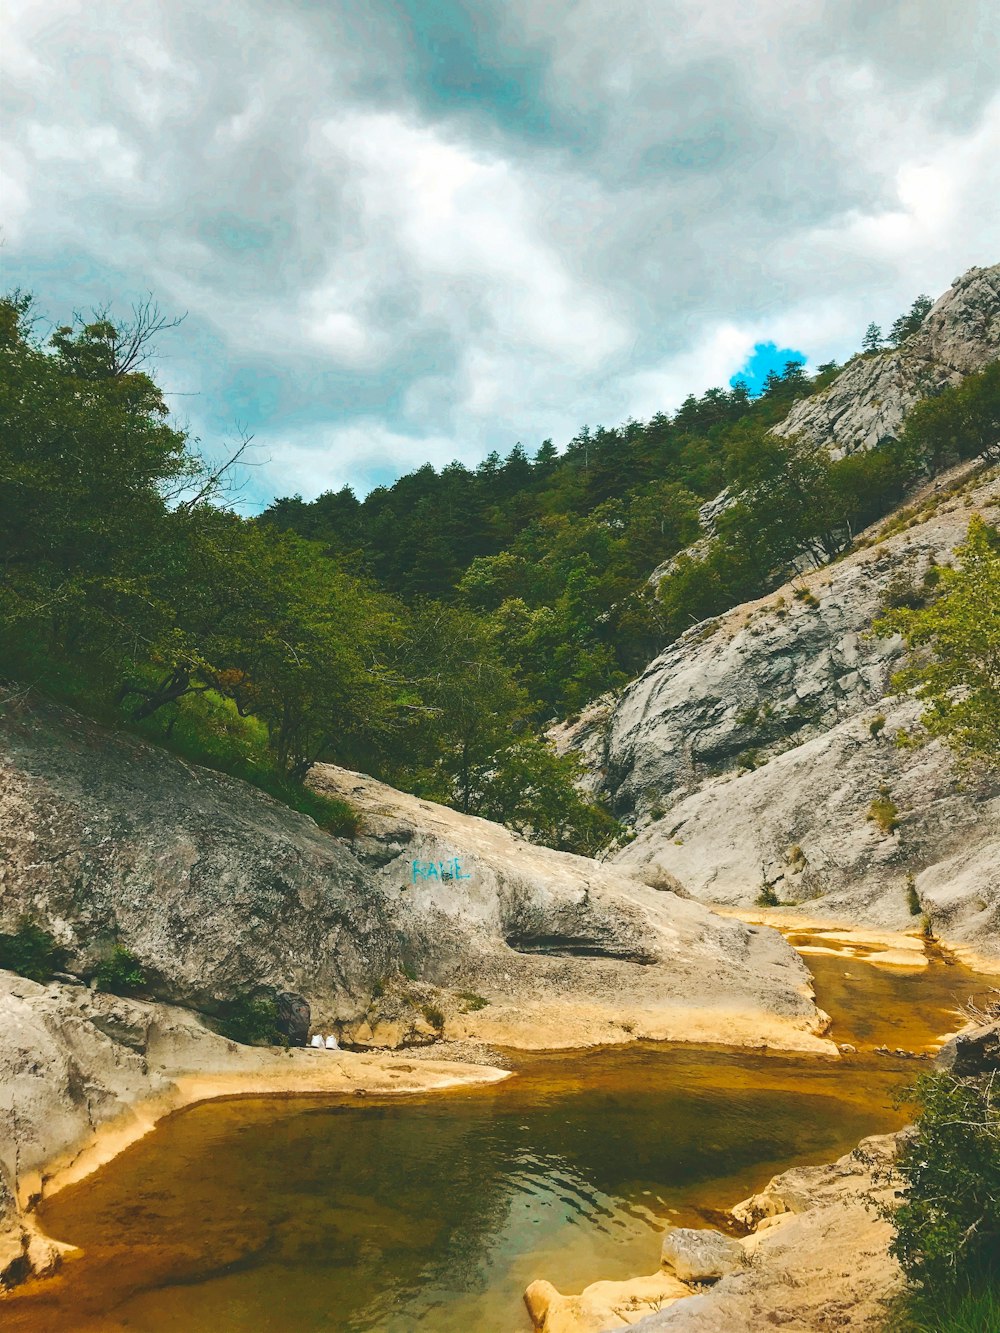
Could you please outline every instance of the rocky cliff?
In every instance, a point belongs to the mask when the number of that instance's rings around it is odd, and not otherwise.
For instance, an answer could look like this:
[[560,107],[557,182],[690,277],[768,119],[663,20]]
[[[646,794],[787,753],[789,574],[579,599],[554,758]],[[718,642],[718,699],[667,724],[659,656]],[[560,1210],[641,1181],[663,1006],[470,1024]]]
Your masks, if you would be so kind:
[[920,399],[960,381],[964,376],[982,369],[1000,356],[1000,264],[987,268],[973,267],[955,281],[932,308],[918,330],[897,348],[853,360],[825,392],[798,402],[773,432],[783,437],[801,435],[838,457],[875,446],[884,437],[897,435],[907,412]]
[[[614,863],[648,875],[673,874],[700,899],[736,904],[752,904],[766,883],[780,900],[807,903],[858,922],[913,929],[925,911],[943,937],[1000,957],[1000,789],[994,779],[958,771],[950,751],[938,742],[918,748],[900,747],[897,737],[913,730],[920,705],[889,694],[889,679],[901,660],[902,643],[870,635],[872,621],[886,604],[920,595],[931,564],[951,561],[974,513],[997,523],[1000,488],[997,472],[972,467],[938,480],[904,510],[863,536],[849,555],[717,620],[695,627],[658,657],[617,701],[604,701],[559,738],[586,756],[595,782],[633,823],[637,837],[614,856]],[[898,809],[892,830],[868,818],[871,802],[882,795]],[[914,919],[907,876],[913,876],[919,903]]]
[[[783,421],[772,428],[778,437],[800,436],[837,458],[876,446],[884,438],[897,436],[908,411],[918,401],[956,383],[1000,358],[1000,264],[987,268],[974,267],[958,278],[937,301],[917,331],[896,348],[854,358],[824,392],[797,401]],[[732,503],[728,489],[701,506],[698,516],[705,535],[686,551],[695,558],[703,556],[718,515]],[[654,569],[649,581],[654,587],[675,568],[676,556]]]

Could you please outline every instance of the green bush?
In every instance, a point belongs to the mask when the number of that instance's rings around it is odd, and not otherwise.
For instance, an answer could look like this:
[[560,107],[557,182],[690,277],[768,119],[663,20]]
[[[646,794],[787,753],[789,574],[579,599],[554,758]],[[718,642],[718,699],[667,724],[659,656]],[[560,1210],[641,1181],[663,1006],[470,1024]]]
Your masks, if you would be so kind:
[[490,1001],[475,993],[469,992],[461,992],[459,996],[463,1004],[463,1012],[469,1013],[478,1011],[488,1006]]
[[911,916],[917,916],[921,914],[922,910],[922,905],[915,884],[915,878],[911,872],[907,875],[906,884],[906,889],[908,906]]
[[125,996],[134,994],[144,989],[146,985],[146,977],[138,960],[130,951],[116,943],[110,958],[100,963],[93,974],[99,990]]
[[32,921],[25,918],[13,934],[0,933],[0,968],[4,968],[41,983],[49,982],[55,972],[63,970],[68,956],[67,951],[57,946],[52,935]]
[[217,1021],[218,1029],[223,1036],[245,1045],[287,1045],[287,1037],[279,1030],[276,1000],[270,996],[255,996],[247,994],[235,998],[224,1005]]
[[912,1135],[903,1139],[892,1174],[901,1181],[896,1204],[883,1206],[882,1213],[892,1221],[895,1231],[890,1247],[915,1292],[910,1308],[939,1311],[935,1331],[949,1328],[996,1329],[998,1323],[965,1324],[944,1322],[963,1309],[967,1318],[978,1307],[996,1310],[1000,1275],[1000,1102],[993,1076],[961,1078],[937,1071],[920,1077],[905,1098],[917,1111]]
[[440,1033],[443,1029],[445,1024],[445,1015],[439,1007],[431,1004],[427,1004],[422,1007],[422,1011],[425,1018],[429,1025]]
[[773,886],[764,882],[756,899],[756,905],[763,907],[775,907],[781,905],[777,894]]

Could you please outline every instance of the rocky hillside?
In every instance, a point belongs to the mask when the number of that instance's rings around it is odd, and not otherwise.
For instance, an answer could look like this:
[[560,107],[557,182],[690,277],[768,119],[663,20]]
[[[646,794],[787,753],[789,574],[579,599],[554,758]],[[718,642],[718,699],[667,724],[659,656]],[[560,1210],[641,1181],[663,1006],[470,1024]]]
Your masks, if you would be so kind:
[[[837,458],[874,447],[883,439],[897,436],[908,411],[917,401],[960,382],[966,375],[979,371],[1000,357],[1000,264],[985,268],[974,267],[962,274],[937,301],[917,331],[897,347],[874,355],[856,356],[824,392],[797,401],[785,419],[771,429],[778,437],[800,436]],[[731,503],[730,491],[726,490],[700,507],[699,517],[705,535],[687,549],[687,554],[702,558],[717,518]],[[654,587],[678,566],[674,555],[655,569],[648,580]]]
[[884,437],[897,435],[907,412],[918,400],[958,382],[966,375],[982,369],[1000,355],[1000,264],[987,268],[973,267],[955,281],[933,307],[918,330],[899,347],[871,357],[861,357],[852,362],[825,392],[799,402],[773,432],[780,436],[802,435],[837,456],[873,447]]
[[117,943],[138,959],[153,997],[212,1013],[236,997],[262,993],[293,999],[317,1025],[366,1046],[487,1030],[514,1045],[543,1046],[621,1039],[624,1023],[638,1034],[703,1040],[738,1029],[745,1041],[817,1048],[818,1020],[802,965],[776,934],[721,920],[674,893],[650,888],[624,870],[533,846],[495,825],[423,802],[342,770],[320,768],[315,785],[348,796],[362,812],[367,832],[352,844],[324,833],[308,818],[227,776],[210,772],[35,700],[8,711],[0,726],[0,929],[10,932],[26,917],[49,929],[69,952],[68,971],[88,976]]
[[[863,536],[850,555],[692,630],[663,652],[617,701],[604,701],[559,738],[587,756],[595,782],[633,823],[637,836],[612,859],[648,875],[673,874],[700,899],[751,905],[766,883],[782,901],[806,903],[860,922],[912,929],[925,911],[943,936],[1000,957],[1000,788],[985,777],[959,773],[949,750],[938,742],[916,749],[897,744],[920,714],[916,701],[891,697],[888,684],[903,652],[899,638],[873,638],[871,623],[883,606],[919,594],[930,567],[950,560],[974,513],[997,523],[1000,488],[997,472],[972,467],[940,479],[906,509]],[[886,828],[868,817],[872,801],[882,796],[896,807],[896,828]],[[920,905],[912,915],[907,876],[913,876]]]

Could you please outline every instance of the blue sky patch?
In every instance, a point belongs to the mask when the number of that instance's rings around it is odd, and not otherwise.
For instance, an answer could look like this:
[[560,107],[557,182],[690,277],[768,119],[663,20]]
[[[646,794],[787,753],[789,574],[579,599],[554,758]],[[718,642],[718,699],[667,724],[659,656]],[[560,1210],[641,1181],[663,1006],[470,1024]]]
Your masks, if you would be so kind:
[[757,395],[762,391],[767,375],[772,369],[780,374],[789,360],[807,361],[806,353],[790,348],[778,348],[774,342],[756,343],[753,352],[743,367],[732,376],[729,382],[731,386],[741,379],[747,383],[751,395]]

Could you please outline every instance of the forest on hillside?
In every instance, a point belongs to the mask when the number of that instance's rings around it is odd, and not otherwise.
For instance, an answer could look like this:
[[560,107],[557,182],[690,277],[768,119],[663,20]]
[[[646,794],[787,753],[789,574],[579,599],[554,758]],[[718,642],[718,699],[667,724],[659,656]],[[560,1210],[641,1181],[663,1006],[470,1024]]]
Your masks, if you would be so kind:
[[[155,338],[170,326],[150,301],[119,322],[102,313],[41,335],[32,299],[16,292],[0,302],[0,676],[38,689],[195,759],[250,780],[343,833],[353,829],[351,812],[326,805],[302,784],[320,758],[362,769],[402,788],[508,824],[554,846],[593,853],[617,831],[613,819],[577,793],[577,760],[556,755],[543,739],[543,727],[624,682],[688,627],[776,584],[796,562],[830,560],[924,475],[996,447],[1000,364],[917,406],[899,437],[836,462],[797,439],[780,440],[768,432],[798,398],[823,390],[840,371],[831,363],[810,378],[797,360],[771,375],[757,398],[742,384],[688,397],[676,412],[613,428],[582,429],[561,452],[547,439],[530,458],[521,445],[478,466],[424,467],[360,501],[347,488],[307,503],[296,497],[277,500],[257,519],[244,518],[225,505],[225,469],[211,469],[171,418],[151,370]],[[733,500],[695,551],[699,506],[725,487]],[[918,328],[928,304],[921,297],[892,329],[897,343]],[[655,592],[648,575],[674,556],[674,564]]]

